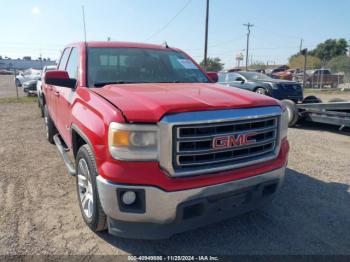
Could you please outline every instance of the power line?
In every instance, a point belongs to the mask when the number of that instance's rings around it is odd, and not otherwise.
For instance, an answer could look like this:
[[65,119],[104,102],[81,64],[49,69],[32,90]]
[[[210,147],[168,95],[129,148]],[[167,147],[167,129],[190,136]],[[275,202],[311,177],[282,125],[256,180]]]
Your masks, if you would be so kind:
[[[217,43],[216,44],[208,45],[208,48],[215,48],[219,46],[227,45],[239,40],[243,39],[245,36],[245,34],[243,35],[238,38],[232,38],[232,39]],[[201,48],[196,48],[192,49],[185,49],[188,51],[200,51],[203,49]]]
[[179,16],[187,7],[191,2],[193,0],[189,0],[175,15],[175,16],[170,19],[162,28],[155,32],[146,39],[146,41],[150,40],[152,38],[157,35],[164,30]]
[[265,28],[260,26],[255,26],[256,28],[261,29],[263,30],[261,31],[264,31],[272,33],[270,36],[275,36],[280,37],[284,39],[287,37],[289,38],[300,39],[300,36],[294,36],[286,34],[279,32],[278,32],[268,29]]
[[245,35],[243,35],[238,38],[236,38],[226,41],[211,45],[208,46],[212,48],[213,47],[215,47],[220,46],[232,43],[232,42],[237,41],[243,39],[244,36],[245,38]]

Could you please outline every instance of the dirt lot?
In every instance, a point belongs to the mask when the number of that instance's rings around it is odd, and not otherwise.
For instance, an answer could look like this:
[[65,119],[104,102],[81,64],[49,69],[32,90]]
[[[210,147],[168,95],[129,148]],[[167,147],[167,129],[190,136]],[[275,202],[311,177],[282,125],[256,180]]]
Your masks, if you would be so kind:
[[43,122],[39,115],[36,103],[0,104],[0,254],[126,254],[242,254],[350,254],[350,188],[350,164],[349,160],[350,150],[350,132],[337,132],[335,128],[320,126],[315,127],[307,126],[290,129],[289,136],[291,147],[289,166],[284,185],[278,195],[267,209],[250,213],[215,225],[174,236],[170,240],[160,241],[143,241],[122,239],[111,236],[106,233],[96,234],[92,232],[84,225],[77,202],[74,178],[68,176],[62,160],[58,154],[54,145],[49,144],[45,139]]

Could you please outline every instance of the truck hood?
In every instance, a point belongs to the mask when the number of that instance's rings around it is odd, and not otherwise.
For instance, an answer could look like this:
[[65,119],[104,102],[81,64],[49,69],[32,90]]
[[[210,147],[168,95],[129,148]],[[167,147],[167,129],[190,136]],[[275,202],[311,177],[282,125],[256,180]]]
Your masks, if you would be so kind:
[[91,90],[103,97],[122,111],[128,122],[158,122],[165,114],[190,111],[225,109],[256,107],[279,105],[277,100],[251,92],[236,88],[229,88],[216,84],[192,83],[164,83],[150,84],[123,84],[107,85],[101,88],[92,88]]

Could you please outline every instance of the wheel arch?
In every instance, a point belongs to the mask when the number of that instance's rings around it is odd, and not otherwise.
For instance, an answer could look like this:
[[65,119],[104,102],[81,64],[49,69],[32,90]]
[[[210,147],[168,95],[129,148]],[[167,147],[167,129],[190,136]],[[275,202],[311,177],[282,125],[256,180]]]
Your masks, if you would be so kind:
[[94,149],[90,140],[79,127],[74,124],[73,124],[71,128],[72,142],[72,149],[74,157],[75,158],[76,158],[79,148],[83,145],[88,144],[91,149],[95,157],[95,154]]

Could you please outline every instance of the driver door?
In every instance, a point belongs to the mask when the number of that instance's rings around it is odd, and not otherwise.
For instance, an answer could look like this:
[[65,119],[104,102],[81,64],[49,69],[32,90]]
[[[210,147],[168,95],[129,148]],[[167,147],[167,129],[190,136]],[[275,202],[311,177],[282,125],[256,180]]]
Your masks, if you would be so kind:
[[[57,117],[56,126],[59,132],[63,139],[67,144],[71,144],[71,139],[70,132],[72,116],[71,111],[72,104],[75,93],[75,89],[59,86],[55,86],[56,102],[55,113]],[[78,73],[79,57],[79,49],[75,47],[71,48],[69,57],[65,67],[63,70],[67,71],[70,78],[77,80]]]

